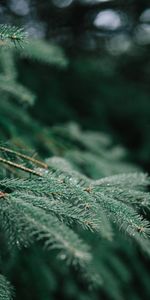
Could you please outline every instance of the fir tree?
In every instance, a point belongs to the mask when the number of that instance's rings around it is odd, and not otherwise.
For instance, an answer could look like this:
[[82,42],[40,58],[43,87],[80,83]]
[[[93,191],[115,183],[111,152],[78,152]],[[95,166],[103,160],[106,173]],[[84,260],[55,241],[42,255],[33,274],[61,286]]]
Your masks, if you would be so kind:
[[[150,196],[148,189],[149,177],[137,167],[126,161],[127,152],[119,146],[114,147],[110,138],[104,134],[96,132],[84,131],[76,124],[72,123],[50,128],[45,128],[28,113],[28,107],[34,104],[36,97],[33,92],[19,82],[18,78],[17,61],[23,57],[55,65],[61,68],[67,68],[68,62],[61,49],[42,40],[29,41],[22,29],[1,24],[0,29],[1,46],[0,61],[0,92],[1,96],[0,109],[0,131],[1,135],[0,156],[0,239],[1,243],[0,254],[0,299],[49,299],[99,299],[140,299],[137,289],[126,290],[133,283],[135,274],[137,280],[145,291],[145,299],[150,296],[148,277],[148,270],[143,260],[149,261],[150,250],[150,227],[149,218]],[[34,154],[38,149],[39,155],[35,157]]]

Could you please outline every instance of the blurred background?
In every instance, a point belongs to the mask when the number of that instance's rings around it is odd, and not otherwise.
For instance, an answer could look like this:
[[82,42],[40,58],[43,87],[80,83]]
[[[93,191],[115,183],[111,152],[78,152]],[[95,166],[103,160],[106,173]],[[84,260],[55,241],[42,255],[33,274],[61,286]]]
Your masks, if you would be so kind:
[[23,25],[32,39],[37,37],[44,38],[63,47],[69,61],[68,67],[61,71],[57,68],[44,65],[32,61],[22,60],[18,66],[20,81],[38,94],[37,104],[30,109],[31,114],[44,124],[49,125],[59,124],[69,121],[76,121],[84,128],[99,130],[111,134],[115,142],[124,144],[130,151],[132,160],[143,166],[145,170],[150,171],[150,141],[149,137],[150,125],[150,62],[149,58],[150,42],[150,4],[148,0],[66,0],[49,0],[45,1],[33,0],[0,0],[0,17],[1,23]]

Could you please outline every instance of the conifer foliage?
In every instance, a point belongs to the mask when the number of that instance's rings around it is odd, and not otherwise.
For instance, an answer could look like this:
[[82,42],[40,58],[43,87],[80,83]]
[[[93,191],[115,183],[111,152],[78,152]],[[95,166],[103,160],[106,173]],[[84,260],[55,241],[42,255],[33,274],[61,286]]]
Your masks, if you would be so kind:
[[[23,265],[24,253],[28,253],[28,270],[36,269],[36,264],[38,265],[41,278],[45,278],[44,284],[40,278],[40,293],[33,287],[26,294],[26,299],[57,299],[58,287],[56,282],[67,281],[74,287],[74,294],[69,296],[67,290],[61,290],[61,297],[68,299],[98,299],[104,296],[108,299],[124,299],[125,283],[130,284],[133,280],[137,268],[142,270],[143,274],[147,273],[146,265],[140,261],[139,254],[149,260],[150,250],[150,224],[149,219],[150,197],[148,186],[150,181],[148,175],[141,172],[139,168],[126,162],[126,151],[120,147],[113,147],[111,139],[104,134],[82,131],[78,125],[73,123],[49,128],[44,127],[30,116],[24,104],[33,105],[36,97],[33,92],[18,82],[17,75],[16,61],[23,57],[62,67],[67,67],[68,62],[61,49],[44,41],[36,41],[26,44],[26,35],[22,29],[1,24],[0,29],[1,48],[0,57],[0,132],[1,136],[0,155],[0,241],[2,246],[0,250],[0,300],[24,298],[22,286],[27,282],[23,275],[26,271]],[[138,280],[145,287],[146,295],[150,295],[149,290],[149,285],[144,276],[142,282],[140,275],[136,275]],[[39,156],[46,150],[47,156],[43,160],[33,155],[34,150],[39,150]],[[127,293],[127,299],[140,299],[134,290]],[[36,274],[28,275],[33,281],[37,281]],[[22,283],[18,287],[17,282],[21,276]],[[13,274],[18,269],[21,274]],[[49,291],[49,281],[53,287]],[[9,46],[6,51],[5,47],[8,41]],[[92,291],[88,291],[89,286],[92,286]],[[82,284],[86,285],[83,290]]]

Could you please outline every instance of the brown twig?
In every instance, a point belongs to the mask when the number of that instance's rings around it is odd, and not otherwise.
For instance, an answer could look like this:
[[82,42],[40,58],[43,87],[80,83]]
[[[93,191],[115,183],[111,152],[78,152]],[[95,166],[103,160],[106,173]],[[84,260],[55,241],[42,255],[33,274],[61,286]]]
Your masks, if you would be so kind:
[[42,173],[36,171],[31,169],[24,166],[10,161],[2,158],[0,156],[0,162],[1,162],[8,165],[24,171],[28,173],[30,173],[41,177],[43,176]]
[[0,190],[0,198],[4,198],[7,194],[8,193],[1,192]]
[[48,168],[48,165],[43,162],[33,158],[29,156],[23,154],[19,152],[15,151],[11,149],[9,149],[5,147],[0,146],[0,150],[6,152],[14,154],[19,157],[25,158],[24,159],[32,162],[46,169]]

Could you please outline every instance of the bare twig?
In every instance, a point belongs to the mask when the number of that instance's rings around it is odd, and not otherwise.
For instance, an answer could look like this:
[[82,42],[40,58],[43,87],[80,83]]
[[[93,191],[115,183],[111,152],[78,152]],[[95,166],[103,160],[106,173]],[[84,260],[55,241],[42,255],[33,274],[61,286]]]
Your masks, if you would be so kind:
[[6,152],[14,154],[19,157],[21,157],[26,160],[30,161],[46,169],[48,168],[48,165],[43,162],[33,158],[29,156],[25,155],[21,153],[5,147],[0,146],[0,150]]
[[20,164],[15,163],[8,160],[4,159],[0,157],[0,162],[1,162],[3,163],[11,166],[24,171],[28,173],[30,173],[41,177],[43,176],[42,173],[36,171],[26,167]]

